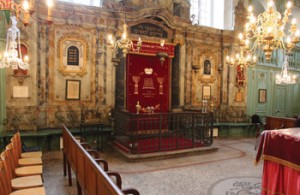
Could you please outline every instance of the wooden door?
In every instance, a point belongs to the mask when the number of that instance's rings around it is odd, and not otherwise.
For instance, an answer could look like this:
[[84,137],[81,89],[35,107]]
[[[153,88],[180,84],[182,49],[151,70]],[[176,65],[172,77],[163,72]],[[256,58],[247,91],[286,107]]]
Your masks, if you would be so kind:
[[275,88],[273,108],[273,116],[285,117],[286,115],[287,107],[286,103],[287,104],[287,86],[285,85],[276,85]]

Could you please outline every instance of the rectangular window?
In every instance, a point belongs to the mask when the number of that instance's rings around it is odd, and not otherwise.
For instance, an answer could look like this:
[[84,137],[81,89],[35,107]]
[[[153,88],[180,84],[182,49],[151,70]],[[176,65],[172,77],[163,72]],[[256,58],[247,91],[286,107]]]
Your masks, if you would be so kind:
[[60,0],[58,1],[71,3],[84,5],[91,6],[102,7],[102,1],[104,0]]
[[208,26],[221,29],[224,28],[224,1],[226,0],[190,0],[191,5],[190,9],[191,19],[193,24],[203,25],[204,26]]

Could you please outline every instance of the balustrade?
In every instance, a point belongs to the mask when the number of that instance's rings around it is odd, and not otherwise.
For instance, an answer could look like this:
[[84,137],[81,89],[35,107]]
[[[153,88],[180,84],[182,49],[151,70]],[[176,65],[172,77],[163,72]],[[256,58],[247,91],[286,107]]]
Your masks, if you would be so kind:
[[134,114],[123,112],[118,112],[114,114],[115,122],[115,143],[120,144],[122,148],[132,153],[143,153],[163,151],[209,146],[213,143],[213,113],[190,112],[174,113],[160,113]]

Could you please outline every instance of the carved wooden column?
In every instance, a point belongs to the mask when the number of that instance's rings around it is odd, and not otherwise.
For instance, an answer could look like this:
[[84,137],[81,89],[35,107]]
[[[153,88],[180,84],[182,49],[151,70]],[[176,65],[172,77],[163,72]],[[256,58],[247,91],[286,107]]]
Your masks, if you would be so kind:
[[173,59],[171,77],[171,89],[172,87],[171,94],[171,108],[174,109],[175,109],[180,107],[180,97],[179,80],[179,75],[180,75],[179,71],[180,63],[180,47],[181,46],[177,45],[175,47],[175,54]]

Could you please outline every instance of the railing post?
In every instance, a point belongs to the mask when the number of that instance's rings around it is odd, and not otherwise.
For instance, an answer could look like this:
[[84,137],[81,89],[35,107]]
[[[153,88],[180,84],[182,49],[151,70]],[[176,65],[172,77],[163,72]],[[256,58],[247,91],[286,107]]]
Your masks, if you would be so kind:
[[159,116],[159,151],[161,151],[162,143],[162,113],[160,113]]
[[[137,132],[138,135],[139,126],[138,128],[139,124],[139,121],[138,116],[134,117],[133,118],[130,114],[129,119],[129,125],[130,123],[129,131],[131,131],[130,134],[131,134],[131,138],[130,140],[132,145],[131,149],[131,153],[133,154],[135,146],[134,141],[134,130],[138,131]],[[133,128],[136,127],[136,129]]]
[[192,148],[194,148],[195,133],[194,130],[195,132],[195,126],[194,115],[196,114],[192,113]]

